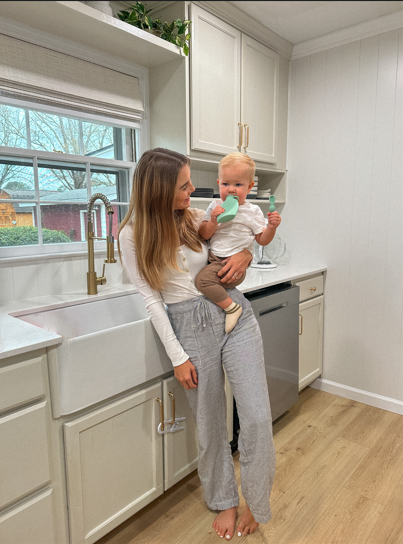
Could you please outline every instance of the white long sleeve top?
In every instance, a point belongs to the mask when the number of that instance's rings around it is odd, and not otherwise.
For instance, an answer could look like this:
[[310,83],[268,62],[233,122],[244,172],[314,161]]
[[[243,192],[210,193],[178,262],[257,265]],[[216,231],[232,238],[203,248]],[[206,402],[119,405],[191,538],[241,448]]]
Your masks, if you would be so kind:
[[[124,265],[132,281],[144,299],[146,307],[151,317],[152,322],[174,366],[180,365],[187,361],[189,357],[183,349],[174,332],[165,309],[165,304],[177,303],[203,295],[196,288],[194,284],[195,277],[208,260],[208,247],[203,243],[202,252],[194,252],[186,246],[180,246],[178,250],[178,265],[181,271],[173,270],[168,270],[166,274],[166,281],[161,292],[154,291],[145,280],[141,278],[138,271],[132,226],[128,223],[122,230],[119,238]],[[197,229],[204,217],[206,211],[193,208]]]

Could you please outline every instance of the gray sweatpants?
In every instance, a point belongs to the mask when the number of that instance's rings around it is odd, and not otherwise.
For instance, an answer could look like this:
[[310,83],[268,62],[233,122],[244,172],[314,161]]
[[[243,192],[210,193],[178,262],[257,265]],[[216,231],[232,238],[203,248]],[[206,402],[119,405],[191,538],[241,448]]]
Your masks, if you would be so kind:
[[177,337],[196,369],[198,377],[198,388],[185,391],[197,425],[199,444],[199,459],[198,470],[207,506],[213,510],[223,510],[239,505],[239,498],[226,425],[226,406],[223,367],[226,372],[236,401],[240,422],[239,443],[242,493],[256,521],[265,524],[272,518],[269,499],[275,473],[275,451],[273,442],[271,414],[263,355],[263,348],[260,330],[248,300],[237,289],[230,289],[227,294],[244,309],[232,333],[228,335],[224,332],[225,312],[203,296],[168,306],[168,314]]

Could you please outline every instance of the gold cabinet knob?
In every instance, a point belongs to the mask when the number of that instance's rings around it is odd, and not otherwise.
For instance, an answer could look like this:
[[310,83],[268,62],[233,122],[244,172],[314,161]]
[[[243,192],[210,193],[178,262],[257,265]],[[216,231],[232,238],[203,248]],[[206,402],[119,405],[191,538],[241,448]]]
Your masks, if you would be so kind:
[[310,290],[314,292],[316,291],[316,287],[311,287]]

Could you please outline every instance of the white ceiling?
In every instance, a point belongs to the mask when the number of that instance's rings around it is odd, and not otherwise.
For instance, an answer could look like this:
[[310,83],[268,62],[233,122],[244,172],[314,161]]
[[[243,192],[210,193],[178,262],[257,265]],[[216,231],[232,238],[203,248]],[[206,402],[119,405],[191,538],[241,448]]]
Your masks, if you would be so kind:
[[273,31],[294,44],[314,38],[389,14],[403,9],[403,1],[263,1],[259,1],[248,0],[230,2]]

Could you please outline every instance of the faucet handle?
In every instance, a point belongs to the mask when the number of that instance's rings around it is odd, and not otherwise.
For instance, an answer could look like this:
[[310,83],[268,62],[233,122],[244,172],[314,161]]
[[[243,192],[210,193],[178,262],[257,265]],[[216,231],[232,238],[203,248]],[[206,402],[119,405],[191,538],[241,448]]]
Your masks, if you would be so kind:
[[97,277],[97,283],[98,285],[102,285],[106,284],[107,280],[107,278],[105,276],[105,264],[103,264],[102,276],[101,277]]

